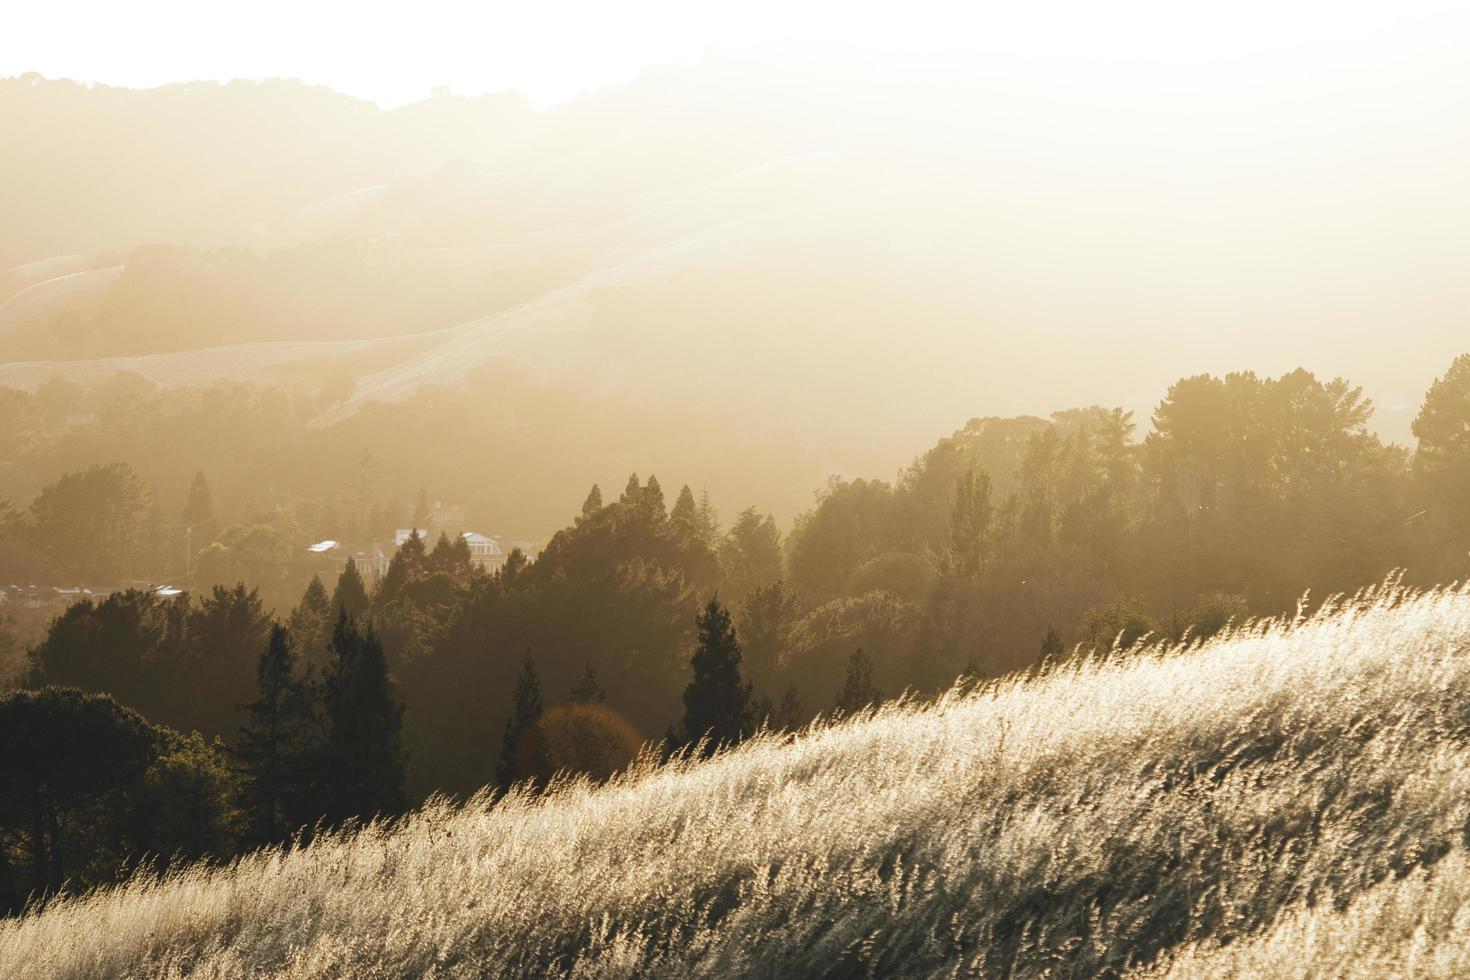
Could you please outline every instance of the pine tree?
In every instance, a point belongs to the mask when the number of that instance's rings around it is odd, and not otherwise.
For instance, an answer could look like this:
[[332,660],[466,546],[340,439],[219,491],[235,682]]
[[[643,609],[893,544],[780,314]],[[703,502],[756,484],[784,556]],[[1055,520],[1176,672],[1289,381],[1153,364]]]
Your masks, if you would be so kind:
[[369,607],[369,602],[364,581],[356,566],[355,561],[349,557],[335,587],[331,600],[331,608],[336,612],[344,612],[349,618],[356,619],[362,617]]
[[257,700],[244,706],[248,716],[235,751],[240,761],[244,783],[242,792],[252,841],[262,844],[280,841],[318,816],[311,812],[308,762],[313,746],[311,739],[311,707],[305,684],[297,675],[297,661],[290,633],[284,626],[274,625],[257,667]]
[[1040,652],[1043,662],[1064,654],[1065,647],[1061,637],[1054,628],[1049,628],[1040,646]]
[[406,585],[424,575],[430,565],[423,535],[416,528],[399,547],[389,565],[387,572],[379,583],[374,598],[377,608],[381,608],[396,598]]
[[603,509],[603,498],[599,485],[594,483],[582,505],[581,514],[581,520],[590,519]]
[[456,560],[454,546],[450,543],[447,533],[442,532],[434,547],[427,557],[426,562],[427,569],[432,573],[440,573],[451,574],[455,573]]
[[713,506],[707,489],[702,489],[697,513],[696,528],[699,537],[707,546],[714,548],[720,534],[720,524],[718,514]]
[[872,683],[872,661],[859,647],[849,659],[845,681],[835,700],[835,709],[844,714],[850,714],[868,708],[880,700],[881,696]]
[[719,747],[736,744],[751,734],[754,724],[751,686],[742,681],[740,670],[742,653],[728,611],[719,602],[717,596],[710,599],[703,613],[696,617],[698,644],[691,660],[694,675],[683,694],[685,709],[682,740],[686,745],[706,740],[704,751],[708,755]]
[[635,508],[642,499],[642,488],[637,473],[631,474],[620,499],[619,503]]
[[595,669],[587,665],[583,676],[571,690],[568,697],[569,702],[587,704],[598,704],[605,703],[606,697]]
[[698,512],[694,497],[688,484],[684,484],[681,488],[674,505],[669,514],[671,523],[690,533],[696,533],[698,525]]
[[513,707],[505,726],[500,756],[496,773],[497,782],[502,790],[508,789],[522,772],[535,771],[533,766],[524,764],[524,760],[517,759],[523,736],[542,714],[543,706],[540,690],[539,678],[532,655],[528,650],[524,656],[522,673],[518,679]]
[[660,485],[655,475],[651,475],[641,493],[641,508],[643,513],[656,522],[661,522],[667,517],[665,499]]
[[289,629],[300,658],[308,664],[320,665],[324,663],[334,617],[333,605],[319,576],[314,575],[299,604],[291,613],[289,619]]
[[318,783],[324,791],[324,816],[333,824],[355,817],[370,818],[376,815],[391,815],[402,811],[405,762],[401,742],[402,706],[397,702],[381,644],[371,627],[361,633],[344,612],[339,616],[331,644],[331,658],[322,692],[326,740],[319,758]]

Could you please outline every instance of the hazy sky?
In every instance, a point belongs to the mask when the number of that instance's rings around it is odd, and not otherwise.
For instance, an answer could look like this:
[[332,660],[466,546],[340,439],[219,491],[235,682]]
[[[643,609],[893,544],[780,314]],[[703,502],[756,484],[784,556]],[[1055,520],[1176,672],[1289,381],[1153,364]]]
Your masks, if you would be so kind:
[[442,83],[462,95],[517,88],[541,106],[632,76],[645,67],[698,58],[708,49],[777,48],[804,52],[835,51],[878,59],[944,57],[982,66],[987,73],[1046,76],[1104,66],[1114,77],[1165,70],[1184,84],[1208,87],[1245,76],[1284,77],[1368,68],[1394,72],[1463,53],[1470,19],[1463,4],[1410,0],[1394,2],[1127,2],[881,3],[760,0],[718,4],[677,0],[534,0],[518,3],[425,1],[409,3],[279,0],[205,4],[192,0],[144,0],[127,4],[53,0],[9,6],[0,43],[0,75],[30,72],[136,86],[191,79],[297,77],[391,105],[417,100]]

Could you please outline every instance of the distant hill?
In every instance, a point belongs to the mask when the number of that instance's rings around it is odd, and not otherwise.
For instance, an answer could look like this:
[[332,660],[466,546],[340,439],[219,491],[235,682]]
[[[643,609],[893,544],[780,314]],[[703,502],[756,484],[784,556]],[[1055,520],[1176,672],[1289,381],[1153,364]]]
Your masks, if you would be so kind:
[[[1181,136],[1167,150],[1095,123],[1100,92],[1068,91],[1018,110],[1014,91],[919,68],[884,75],[715,56],[539,111],[514,94],[436,98],[390,110],[296,81],[189,83],[137,91],[26,76],[0,81],[0,125],[9,137],[0,183],[0,385],[32,387],[53,376],[95,378],[124,367],[169,386],[248,376],[312,395],[331,372],[353,375],[354,393],[322,422],[428,387],[504,370],[587,395],[604,417],[667,417],[682,424],[639,434],[636,466],[710,476],[720,494],[795,514],[831,474],[894,474],[933,433],[969,416],[1044,414],[1066,404],[1119,405],[1145,418],[1172,379],[1244,368],[1273,376],[1302,366],[1359,383],[1376,402],[1375,429],[1403,442],[1426,387],[1461,350],[1470,295],[1452,235],[1425,234],[1420,200],[1434,199],[1433,221],[1459,228],[1470,218],[1470,194],[1451,171],[1398,183],[1350,166],[1320,131],[1305,150],[1280,132],[1231,131],[1255,166],[1233,170]],[[1262,180],[1279,156],[1296,168],[1330,160],[1332,176],[1318,195]],[[1209,125],[1143,99],[1131,109],[1164,130]],[[1360,136],[1385,123],[1374,106],[1345,106]]]
[[909,704],[788,739],[766,737],[707,763],[646,769],[608,787],[563,786],[546,798],[433,806],[400,825],[333,837],[291,854],[261,853],[226,869],[196,869],[55,905],[41,914],[0,924],[0,958],[16,976],[155,976],[896,976],[1459,977],[1470,965],[1465,828],[1470,817],[1470,590],[1412,594],[1387,586],[1298,623],[1257,623],[1187,651],[1130,651],[1103,661],[1072,661],[927,704]]

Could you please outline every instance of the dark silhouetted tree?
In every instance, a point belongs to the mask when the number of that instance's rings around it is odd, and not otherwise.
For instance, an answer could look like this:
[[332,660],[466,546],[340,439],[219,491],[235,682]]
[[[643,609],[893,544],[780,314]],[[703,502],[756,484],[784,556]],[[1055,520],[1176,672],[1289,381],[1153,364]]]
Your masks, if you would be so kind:
[[602,494],[599,486],[594,483],[582,505],[580,517],[584,520],[594,516],[604,507]]
[[369,608],[369,601],[364,581],[353,559],[349,557],[337,582],[331,600],[331,606],[334,616],[344,611],[352,620],[360,619]]
[[236,750],[244,778],[243,793],[251,839],[257,843],[277,842],[316,818],[313,803],[311,757],[319,749],[307,682],[299,675],[291,635],[285,627],[275,625],[257,666],[257,699],[244,707],[247,715]]
[[497,783],[503,789],[507,789],[518,779],[533,769],[520,755],[523,737],[543,712],[539,678],[533,656],[528,650],[523,659],[522,671],[517,681],[512,711],[506,722],[496,774]]
[[719,747],[736,744],[751,734],[754,722],[751,685],[743,681],[740,668],[742,652],[728,611],[715,596],[710,599],[703,612],[696,617],[697,647],[691,659],[693,677],[683,694],[685,708],[681,741],[688,746],[705,739],[704,753],[709,754]]
[[319,758],[318,784],[324,791],[324,815],[333,824],[352,818],[396,814],[403,808],[405,760],[401,744],[402,706],[397,702],[380,641],[370,626],[360,632],[345,612],[340,615],[331,641],[330,660],[321,693],[326,737]]
[[872,683],[872,661],[859,647],[849,658],[844,684],[836,696],[834,707],[842,714],[851,714],[874,705],[882,698]]

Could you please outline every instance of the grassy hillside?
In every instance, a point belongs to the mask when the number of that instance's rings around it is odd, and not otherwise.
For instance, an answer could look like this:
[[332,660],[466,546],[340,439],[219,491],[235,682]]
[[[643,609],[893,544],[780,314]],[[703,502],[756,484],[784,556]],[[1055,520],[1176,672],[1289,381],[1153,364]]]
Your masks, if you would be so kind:
[[1470,820],[1470,590],[1412,594],[1390,585],[1294,624],[1262,623],[1190,650],[1136,652],[1003,682],[932,705],[910,704],[787,740],[764,738],[707,764],[645,770],[611,787],[565,786],[548,798],[434,807],[399,825],[326,840],[296,854],[258,854],[224,871],[192,871],[67,903],[0,927],[0,960],[12,975],[69,977],[167,974],[324,976],[635,975],[676,976],[1113,975],[1142,970],[1178,976],[1464,975],[1466,963],[1467,824]]

